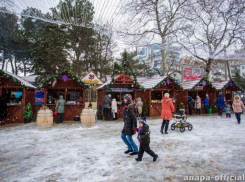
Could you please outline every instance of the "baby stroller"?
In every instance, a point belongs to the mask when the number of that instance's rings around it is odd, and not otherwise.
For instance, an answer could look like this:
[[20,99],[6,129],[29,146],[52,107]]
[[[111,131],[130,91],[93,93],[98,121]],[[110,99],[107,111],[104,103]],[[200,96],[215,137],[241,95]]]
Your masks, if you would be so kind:
[[188,121],[187,123],[187,116],[185,115],[185,111],[184,109],[180,109],[177,114],[174,114],[173,117],[175,121],[171,126],[171,130],[176,130],[174,129],[179,128],[181,132],[184,132],[186,127],[187,127],[190,132],[193,128],[192,123],[191,125]]

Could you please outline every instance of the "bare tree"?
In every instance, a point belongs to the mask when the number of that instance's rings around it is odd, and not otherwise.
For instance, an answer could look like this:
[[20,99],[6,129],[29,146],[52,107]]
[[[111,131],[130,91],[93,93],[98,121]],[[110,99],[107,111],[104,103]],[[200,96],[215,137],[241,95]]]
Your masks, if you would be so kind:
[[205,63],[205,70],[209,79],[210,77],[211,65],[216,60],[218,56],[223,57],[222,54],[227,50],[231,49],[235,45],[239,46],[240,40],[240,33],[243,32],[243,28],[241,25],[242,18],[244,13],[245,5],[245,1],[231,0],[227,1],[219,0],[195,0],[190,7],[186,8],[186,12],[188,12],[185,17],[186,18],[185,23],[188,28],[179,31],[176,35],[179,44],[191,54],[201,60]]
[[162,75],[165,75],[167,71],[166,64],[165,49],[168,47],[166,46],[171,44],[174,34],[183,29],[183,25],[181,22],[183,19],[182,13],[184,13],[183,8],[188,5],[188,0],[130,0],[128,4],[125,6],[126,12],[131,16],[127,20],[126,27],[126,32],[124,32],[126,36],[130,35],[134,36],[136,42],[146,38],[148,42],[158,38],[160,38],[162,46],[161,55],[162,53]]

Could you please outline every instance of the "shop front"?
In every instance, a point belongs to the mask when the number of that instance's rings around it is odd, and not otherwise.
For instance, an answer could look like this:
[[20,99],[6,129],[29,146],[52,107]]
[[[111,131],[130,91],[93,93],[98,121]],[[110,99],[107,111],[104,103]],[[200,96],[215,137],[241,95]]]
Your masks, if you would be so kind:
[[[208,80],[203,78],[204,79],[201,79],[189,81],[182,82],[182,85],[184,89],[186,95],[184,96],[187,98],[185,104],[185,108],[188,108],[188,104],[187,103],[189,95],[190,97],[191,95],[192,99],[196,100],[196,98],[198,95],[201,99],[201,104],[202,108],[201,109],[202,113],[204,113],[204,100],[207,96],[209,99],[210,107],[215,105],[214,104],[216,99],[217,90],[213,84],[209,81]],[[186,109],[187,113],[189,110],[190,109]]]
[[[85,90],[87,87],[80,79],[73,75],[67,72],[64,72],[64,73],[57,75],[46,80],[42,85],[42,87],[44,91],[44,105],[51,109],[54,113],[56,105],[56,104],[60,97],[60,96],[64,96],[63,97],[66,102],[64,117],[64,120],[69,121],[73,121],[75,116],[79,116],[81,114],[82,110],[85,106]],[[54,120],[56,120],[57,119],[55,115]]]
[[169,93],[175,107],[175,110],[178,110],[180,103],[183,102],[182,94],[181,93],[183,90],[180,84],[170,77],[161,77],[157,78],[154,78],[147,81],[142,84],[142,86],[146,88],[146,90],[149,95],[148,101],[149,107],[149,116],[152,117],[160,116],[161,114],[161,101],[164,96],[165,93]]
[[[219,93],[222,93],[224,97],[226,104],[228,104],[232,105],[233,99],[234,101],[234,97],[237,93],[239,96],[241,92],[242,93],[243,90],[235,81],[231,80],[225,80],[227,81],[216,82],[212,82],[212,83],[217,90],[218,91],[217,94]],[[216,96],[217,97],[219,95],[216,95]]]
[[104,99],[105,95],[110,95],[108,96],[112,99],[116,99],[118,111],[117,114],[118,118],[122,118],[123,116],[123,107],[122,103],[124,95],[126,94],[130,94],[132,95],[132,99],[135,100],[136,99],[138,95],[137,92],[141,92],[142,89],[143,91],[143,87],[131,76],[127,75],[124,73],[116,76],[115,77],[115,78],[108,79],[106,83],[105,83],[97,89],[98,91],[98,105],[102,105],[103,109],[104,107]]
[[29,102],[32,106],[33,109],[34,107],[35,100],[34,96],[36,87],[16,75],[13,74],[3,70],[0,70],[0,94],[4,99],[7,104],[7,116],[4,120],[5,123],[24,123],[23,113],[25,107]]

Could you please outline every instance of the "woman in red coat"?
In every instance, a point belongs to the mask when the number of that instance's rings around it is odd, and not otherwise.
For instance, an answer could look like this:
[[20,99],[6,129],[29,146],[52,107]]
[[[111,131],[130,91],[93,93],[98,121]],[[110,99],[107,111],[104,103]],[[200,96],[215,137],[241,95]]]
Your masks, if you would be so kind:
[[161,102],[162,102],[162,108],[161,115],[161,119],[163,119],[163,120],[160,132],[163,134],[163,130],[165,126],[165,134],[168,134],[167,129],[168,131],[169,122],[172,118],[172,112],[174,112],[174,106],[172,101],[169,97],[169,93],[165,93],[163,98]]

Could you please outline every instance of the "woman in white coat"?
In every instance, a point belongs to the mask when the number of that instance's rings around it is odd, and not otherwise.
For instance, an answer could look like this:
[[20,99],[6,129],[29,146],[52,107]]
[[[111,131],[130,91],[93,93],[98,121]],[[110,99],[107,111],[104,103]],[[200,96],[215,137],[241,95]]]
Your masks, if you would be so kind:
[[196,114],[200,114],[201,112],[201,99],[198,95],[196,98],[196,107],[197,111]]
[[117,103],[115,98],[113,98],[112,101],[112,106],[111,104],[112,108],[113,120],[117,120]]

